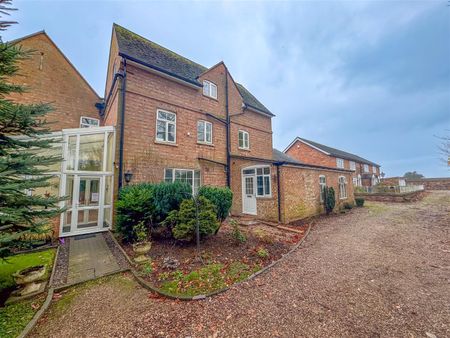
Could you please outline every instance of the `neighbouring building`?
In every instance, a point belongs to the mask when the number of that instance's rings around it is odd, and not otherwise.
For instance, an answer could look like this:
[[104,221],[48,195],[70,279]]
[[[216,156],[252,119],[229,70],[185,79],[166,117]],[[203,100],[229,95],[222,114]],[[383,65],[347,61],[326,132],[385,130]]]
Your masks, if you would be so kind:
[[356,155],[312,141],[300,137],[296,137],[283,152],[304,163],[319,165],[336,168],[351,170],[353,172],[352,179],[353,186],[359,186],[370,187],[376,185],[380,180],[380,165]]

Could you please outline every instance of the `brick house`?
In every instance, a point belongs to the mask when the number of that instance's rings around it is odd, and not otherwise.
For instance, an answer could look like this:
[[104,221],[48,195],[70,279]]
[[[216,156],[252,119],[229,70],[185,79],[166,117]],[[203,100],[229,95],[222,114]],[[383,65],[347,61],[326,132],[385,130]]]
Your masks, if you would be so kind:
[[[353,203],[352,170],[307,163],[274,149],[272,145],[272,113],[242,85],[236,82],[223,62],[207,68],[185,58],[118,25],[113,24],[104,99],[100,99],[69,61],[43,31],[15,41],[25,47],[36,51],[31,58],[23,61],[17,82],[31,87],[28,93],[13,98],[26,103],[51,102],[55,108],[48,118],[53,123],[51,137],[62,141],[49,152],[62,156],[61,164],[52,168],[51,174],[54,179],[53,194],[70,197],[60,204],[67,209],[55,223],[55,235],[68,236],[104,231],[112,228],[114,200],[120,187],[126,184],[141,182],[182,181],[190,184],[194,192],[202,185],[229,186],[233,192],[232,215],[243,215],[278,222],[289,222],[323,212],[321,190],[324,185],[335,187],[338,208],[345,202]],[[30,193],[46,194],[47,190]]]
[[[272,119],[274,115],[243,86],[235,81],[224,63],[220,62],[208,69],[118,25],[113,24],[110,52],[106,82],[104,107],[102,111],[102,124],[116,126],[116,150],[117,188],[123,187],[125,174],[132,175],[132,182],[183,181],[189,183],[194,191],[201,185],[231,186],[234,196],[231,214],[238,215],[245,214],[268,220],[285,222],[311,215],[321,211],[319,176],[325,173],[330,176],[329,183],[339,190],[339,180],[342,175],[343,198],[338,201],[353,200],[353,191],[351,185],[347,185],[352,171],[339,168],[329,168],[301,163],[273,149],[272,144]],[[303,194],[308,188],[310,201],[304,201]]]
[[361,186],[370,187],[376,185],[380,179],[380,165],[365,159],[357,155],[340,150],[312,141],[298,137],[296,137],[283,152],[304,163],[313,164],[342,169],[347,169],[353,171],[352,179],[351,180],[354,186]]

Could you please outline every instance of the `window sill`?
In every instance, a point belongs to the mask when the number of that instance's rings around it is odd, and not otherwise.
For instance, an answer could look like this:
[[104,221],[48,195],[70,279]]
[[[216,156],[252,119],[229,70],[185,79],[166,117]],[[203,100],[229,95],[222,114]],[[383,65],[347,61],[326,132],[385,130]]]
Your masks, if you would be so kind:
[[197,141],[198,146],[199,145],[212,147],[216,146],[212,143],[209,143],[205,142]]
[[344,198],[340,197],[339,200],[345,200],[349,198],[347,197],[342,197]]
[[218,102],[218,98],[216,98],[203,94],[203,97],[210,99],[214,101]]
[[244,148],[238,147],[239,150],[250,152],[251,151],[250,148]]
[[173,142],[167,142],[155,140],[154,142],[155,144],[166,145],[171,146],[178,147],[178,144]]
[[256,196],[256,200],[257,199],[269,200],[275,198],[271,195],[269,196]]

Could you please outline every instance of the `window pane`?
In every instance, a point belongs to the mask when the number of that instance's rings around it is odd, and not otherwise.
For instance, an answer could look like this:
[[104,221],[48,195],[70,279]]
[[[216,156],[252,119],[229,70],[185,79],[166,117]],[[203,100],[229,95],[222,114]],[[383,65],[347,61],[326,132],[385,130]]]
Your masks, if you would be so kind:
[[106,205],[111,205],[112,203],[112,176],[109,176],[105,177],[105,186],[104,203]]
[[166,113],[162,111],[158,111],[158,119],[162,119],[165,120],[166,118]]
[[209,86],[209,82],[207,81],[203,81],[203,93],[204,95],[208,95],[209,97],[209,90],[210,92]]
[[270,167],[265,167],[264,170],[264,174],[270,174]]
[[175,141],[175,125],[171,123],[169,124],[168,125],[168,141],[173,142]]
[[257,175],[262,175],[263,171],[263,169],[261,168],[257,168]]
[[243,134],[240,130],[238,136],[239,143],[239,147],[242,147],[240,148],[244,147]]
[[243,174],[246,175],[253,175],[255,173],[255,169],[245,169],[247,170],[243,170]]
[[102,132],[101,134],[85,135],[80,135],[79,158],[78,169],[84,171],[102,171],[103,169],[102,164],[103,160],[104,142],[104,135]]
[[200,142],[204,142],[205,138],[204,131],[204,121],[198,121],[197,130],[197,140]]
[[75,168],[76,147],[76,142],[77,138],[76,136],[70,136],[68,140],[68,151],[67,166],[67,170],[74,170]]
[[174,122],[176,118],[176,115],[173,113],[166,112],[166,118],[168,121],[172,121]]
[[270,195],[270,176],[264,176],[264,194],[266,195]]
[[257,176],[257,195],[259,196],[263,196],[264,194],[263,180],[263,176]]
[[210,123],[206,123],[205,126],[205,130],[206,136],[205,138],[206,142],[211,143],[212,143],[212,124]]
[[213,84],[211,84],[210,87],[211,95],[213,98],[217,98],[217,86]]
[[165,169],[165,176],[164,180],[169,183],[173,182],[173,169]]
[[166,123],[162,121],[157,121],[157,139],[160,140],[165,140],[165,135],[166,135],[165,131],[166,127]]
[[114,133],[108,133],[107,140],[107,157],[106,162],[107,160],[106,167],[106,171],[112,171],[114,151],[113,147],[114,139]]

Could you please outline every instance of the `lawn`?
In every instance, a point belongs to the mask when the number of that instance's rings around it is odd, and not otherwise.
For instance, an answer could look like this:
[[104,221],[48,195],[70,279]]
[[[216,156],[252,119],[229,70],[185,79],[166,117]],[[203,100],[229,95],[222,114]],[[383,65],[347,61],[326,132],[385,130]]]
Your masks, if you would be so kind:
[[56,250],[54,249],[50,249],[48,250],[35,252],[15,255],[9,257],[4,260],[0,260],[0,292],[4,289],[14,286],[14,282],[12,274],[19,270],[38,265],[47,265],[47,271],[50,272],[53,262]]
[[51,271],[56,250],[51,248],[48,250],[28,253],[11,256],[4,260],[0,260],[0,294],[1,298],[0,309],[0,338],[15,337],[19,334],[33,317],[44,301],[44,296],[40,295],[32,299],[26,300],[8,305],[3,307],[3,302],[5,301],[14,285],[12,274],[17,271],[26,268],[38,265],[47,265],[47,274],[51,274]]

